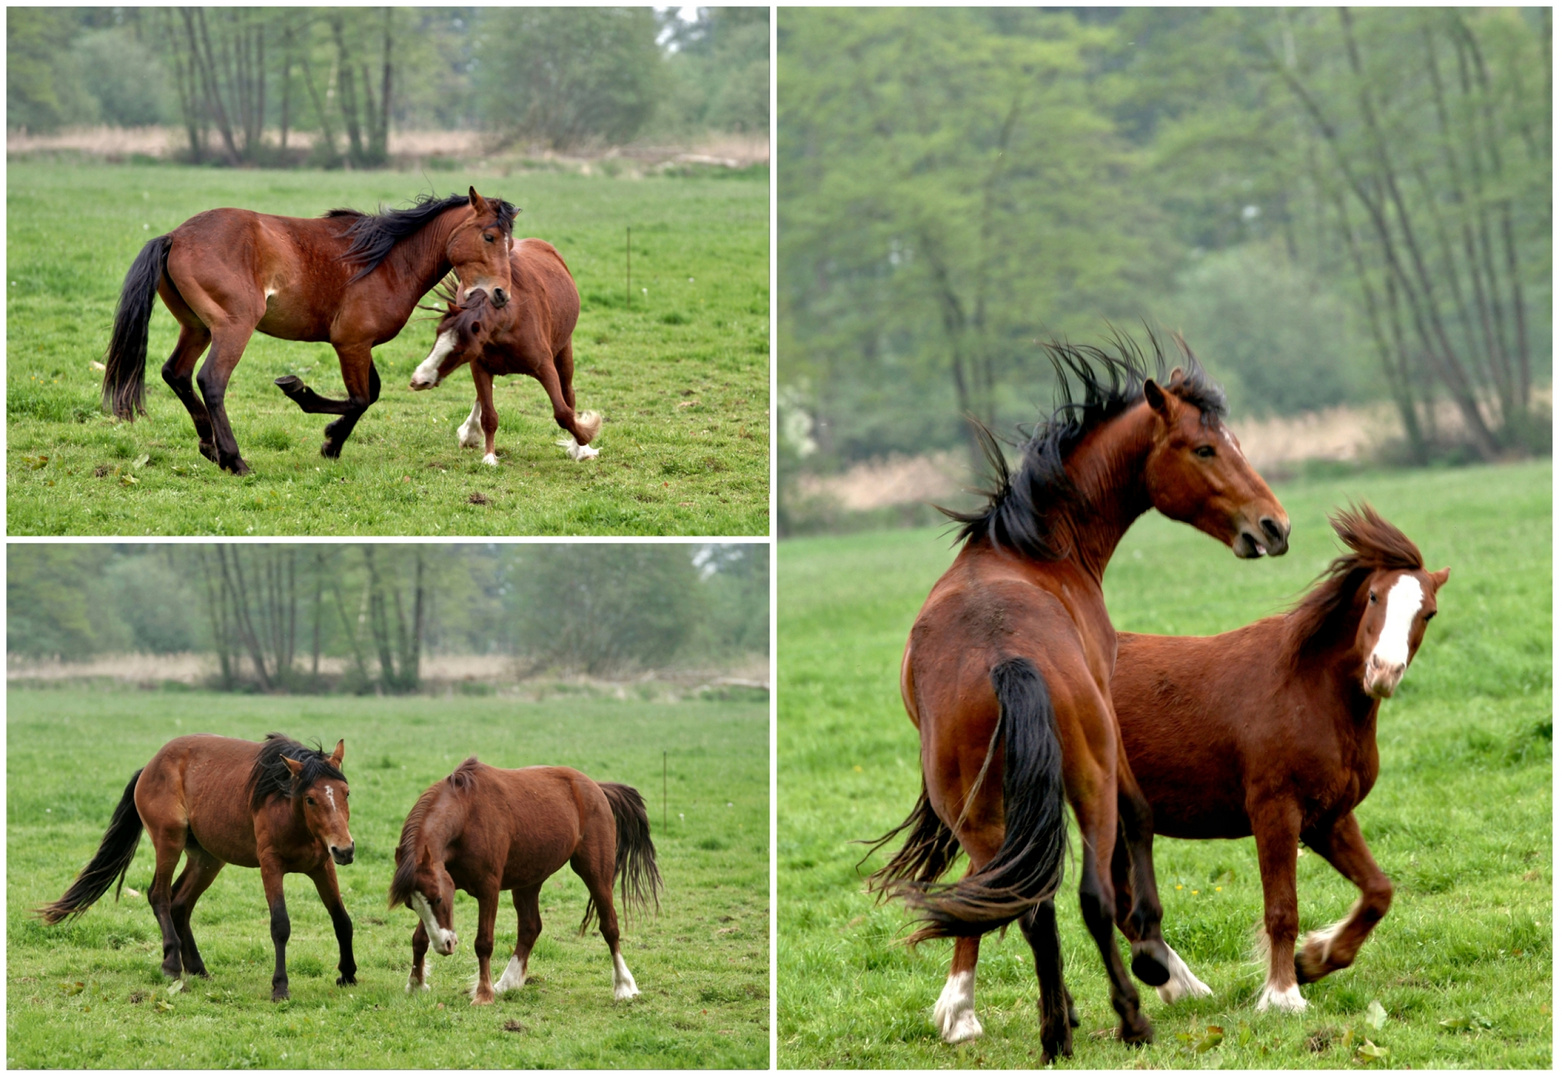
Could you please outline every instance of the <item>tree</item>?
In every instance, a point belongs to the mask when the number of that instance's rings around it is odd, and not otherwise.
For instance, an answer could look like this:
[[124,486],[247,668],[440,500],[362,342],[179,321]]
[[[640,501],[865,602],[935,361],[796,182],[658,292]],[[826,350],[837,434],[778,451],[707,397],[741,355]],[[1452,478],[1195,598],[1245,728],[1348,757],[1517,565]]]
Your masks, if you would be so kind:
[[521,8],[483,8],[477,56],[479,98],[485,123],[500,135],[505,146],[520,140],[535,140],[558,150],[591,142],[624,143],[636,136],[653,114],[665,80],[655,18],[650,8]]
[[77,28],[73,11],[39,7],[7,7],[7,29],[7,129],[23,128],[36,132],[49,132],[67,124],[87,122],[96,118],[96,104],[84,88],[80,70],[69,46]]

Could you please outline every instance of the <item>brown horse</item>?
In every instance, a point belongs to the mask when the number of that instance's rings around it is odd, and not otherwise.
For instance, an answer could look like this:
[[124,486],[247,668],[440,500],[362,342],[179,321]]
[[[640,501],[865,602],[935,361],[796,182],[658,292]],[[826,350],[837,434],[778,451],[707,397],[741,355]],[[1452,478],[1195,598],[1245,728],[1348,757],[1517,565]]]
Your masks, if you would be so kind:
[[[422,794],[407,817],[396,852],[396,868],[388,896],[390,908],[404,905],[418,914],[408,991],[429,989],[426,955],[431,941],[439,955],[452,955],[458,941],[453,926],[454,889],[459,888],[478,899],[479,912],[475,949],[480,969],[471,1004],[492,1005],[496,994],[521,987],[526,981],[528,956],[542,928],[538,902],[541,885],[567,862],[587,886],[589,898],[580,934],[596,916],[613,961],[615,1002],[635,997],[639,992],[621,953],[612,884],[618,879],[626,913],[656,902],[661,883],[643,800],[635,789],[623,784],[597,782],[569,767],[537,767],[509,770],[490,767],[472,757]],[[490,968],[499,895],[510,889],[518,919],[518,944],[497,985],[492,981]]]
[[[305,412],[338,415],[326,428],[321,454],[335,459],[361,416],[378,397],[380,384],[370,349],[397,336],[421,298],[452,269],[467,288],[483,288],[501,308],[509,296],[508,248],[516,209],[504,200],[483,198],[471,188],[468,196],[420,197],[412,208],[370,215],[344,208],[313,219],[283,217],[230,208],[205,211],[145,245],[126,276],[105,361],[103,405],[125,421],[145,412],[143,387],[149,324],[154,298],[158,294],[182,327],[175,347],[161,374],[192,416],[202,454],[238,476],[248,472],[226,414],[224,400],[229,380],[255,330],[285,340],[329,341],[337,352],[348,397],[342,400],[323,398],[292,374],[274,381]],[[211,351],[197,378],[199,395],[191,382],[196,364],[209,344]]]
[[[1152,808],[1155,833],[1191,839],[1255,837],[1265,904],[1261,946],[1268,955],[1268,976],[1256,1008],[1299,1012],[1307,1007],[1297,987],[1351,964],[1359,948],[1390,905],[1393,889],[1367,849],[1354,813],[1378,778],[1376,724],[1380,702],[1392,695],[1417,651],[1450,569],[1427,572],[1417,546],[1366,506],[1335,514],[1330,521],[1350,552],[1337,557],[1314,588],[1290,611],[1214,637],[1184,637],[1120,634],[1112,692],[1131,768]],[[1344,921],[1309,935],[1292,957],[1298,931],[1296,859],[1300,839],[1361,890],[1361,896]],[[1173,977],[1161,990],[1164,999],[1210,992],[1173,953]],[[1115,866],[1120,889],[1126,883],[1126,853],[1121,847]]]
[[[351,921],[342,902],[333,863],[351,864],[355,847],[349,831],[348,785],[341,771],[343,742],[329,755],[272,733],[263,744],[211,735],[189,735],[170,741],[132,776],[96,854],[60,899],[38,911],[45,924],[79,916],[117,880],[122,886],[145,827],[155,845],[155,868],[149,899],[163,936],[163,975],[178,980],[182,971],[208,978],[190,926],[192,907],[227,863],[260,869],[270,913],[275,955],[272,1001],[289,997],[284,953],[291,930],[283,895],[283,874],[299,872],[311,877],[330,916],[340,949],[338,986],[356,984]],[[188,857],[177,882],[172,875],[182,852]]]
[[552,404],[556,423],[570,436],[558,442],[576,462],[597,456],[598,451],[589,445],[599,432],[603,418],[594,410],[577,414],[574,405],[572,335],[580,310],[579,294],[566,264],[552,245],[539,239],[521,239],[511,252],[512,303],[495,312],[482,290],[469,289],[463,306],[452,288],[441,293],[446,305],[431,351],[410,379],[413,391],[433,388],[460,365],[469,362],[478,398],[469,417],[458,428],[458,446],[474,448],[483,444],[485,464],[498,465],[494,444],[499,419],[493,403],[493,378],[501,375],[526,374],[540,381]]
[[[974,1010],[974,972],[981,935],[1018,919],[1036,957],[1043,1063],[1072,1052],[1071,1003],[1064,988],[1053,898],[1061,880],[1066,834],[1065,796],[1073,807],[1085,845],[1079,890],[1084,919],[1107,968],[1123,1040],[1146,1043],[1154,1036],[1114,943],[1115,898],[1111,862],[1120,811],[1133,844],[1133,969],[1144,982],[1157,986],[1169,977],[1152,867],[1148,810],[1125,762],[1109,691],[1116,647],[1100,584],[1107,562],[1132,522],[1151,508],[1210,534],[1244,558],[1284,554],[1290,525],[1280,504],[1247,462],[1223,421],[1224,397],[1178,338],[1187,366],[1154,380],[1133,342],[1117,338],[1118,355],[1056,343],[1045,346],[1067,394],[1071,375],[1083,383],[1083,397],[1060,408],[1024,447],[1022,463],[1013,478],[990,434],[983,434],[998,481],[987,508],[958,515],[964,547],[927,599],[910,633],[900,674],[903,702],[921,737],[922,794],[909,817],[878,844],[909,828],[907,844],[869,882],[884,895],[903,895],[924,924],[910,938],[956,937],[953,967],[933,1015],[943,1037],[953,1043],[981,1034]],[[957,884],[936,883],[963,847],[971,867]]]

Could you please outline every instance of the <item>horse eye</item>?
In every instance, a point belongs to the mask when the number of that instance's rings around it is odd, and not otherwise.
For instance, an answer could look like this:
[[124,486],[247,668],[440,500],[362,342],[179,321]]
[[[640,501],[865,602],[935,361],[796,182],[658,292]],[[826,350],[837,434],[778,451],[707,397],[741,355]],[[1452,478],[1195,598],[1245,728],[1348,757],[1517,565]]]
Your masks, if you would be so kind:
[[484,239],[485,243],[492,244],[495,239],[493,235],[489,234],[485,234]]
[[312,806],[316,804],[314,797],[306,797],[307,804]]
[[1216,451],[1214,447],[1209,445],[1202,445],[1194,449],[1195,456],[1204,459],[1210,459],[1216,457]]
[[1378,601],[1378,596],[1374,589],[1373,591],[1369,591],[1369,603],[1376,604]]

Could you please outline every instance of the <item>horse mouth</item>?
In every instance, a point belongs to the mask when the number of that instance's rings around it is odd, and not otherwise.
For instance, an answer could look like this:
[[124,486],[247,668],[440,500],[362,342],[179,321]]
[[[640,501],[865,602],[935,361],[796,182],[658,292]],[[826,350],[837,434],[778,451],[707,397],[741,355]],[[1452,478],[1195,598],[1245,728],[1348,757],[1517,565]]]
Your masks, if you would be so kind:
[[330,852],[333,860],[337,865],[350,865],[354,860],[354,848],[350,847],[345,849],[341,849],[333,847]]

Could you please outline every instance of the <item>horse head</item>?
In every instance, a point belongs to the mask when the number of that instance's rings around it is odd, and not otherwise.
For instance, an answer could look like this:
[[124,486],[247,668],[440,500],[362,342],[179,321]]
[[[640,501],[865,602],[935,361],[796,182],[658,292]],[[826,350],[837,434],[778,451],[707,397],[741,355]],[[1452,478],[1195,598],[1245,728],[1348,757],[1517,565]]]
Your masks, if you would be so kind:
[[1146,482],[1154,507],[1172,519],[1187,523],[1228,545],[1239,558],[1283,555],[1288,549],[1290,520],[1269,487],[1252,467],[1217,409],[1207,409],[1185,396],[1189,379],[1180,368],[1174,370],[1164,387],[1151,378],[1144,381],[1144,399],[1154,415],[1153,447],[1146,462]]
[[1331,521],[1338,535],[1352,550],[1335,564],[1352,575],[1338,574],[1338,579],[1344,587],[1355,584],[1350,610],[1361,612],[1355,635],[1355,654],[1362,662],[1361,688],[1371,698],[1386,699],[1393,695],[1423,639],[1428,624],[1437,612],[1437,593],[1450,577],[1450,567],[1435,571],[1425,570],[1419,550],[1405,535],[1366,505],[1333,515]]
[[484,289],[474,287],[467,290],[464,299],[458,300],[460,285],[447,279],[437,292],[446,305],[436,329],[436,337],[430,352],[414,371],[409,385],[414,391],[435,388],[451,373],[478,353],[492,331],[497,317]]
[[510,300],[510,252],[513,245],[512,227],[515,209],[503,200],[487,200],[469,186],[469,214],[455,227],[446,243],[446,256],[465,291],[480,289],[489,294],[495,307],[502,309]]
[[454,884],[442,861],[434,859],[432,853],[426,848],[419,854],[414,872],[411,891],[405,903],[419,918],[434,950],[441,955],[451,955],[457,946],[457,935],[453,927]]
[[284,756],[282,760],[294,778],[292,796],[295,806],[299,808],[310,836],[325,846],[334,862],[344,865],[353,862],[355,845],[349,830],[349,791],[340,771],[345,742],[339,741],[332,755],[320,758],[318,762],[330,765],[329,769],[309,768],[317,762],[308,763]]

